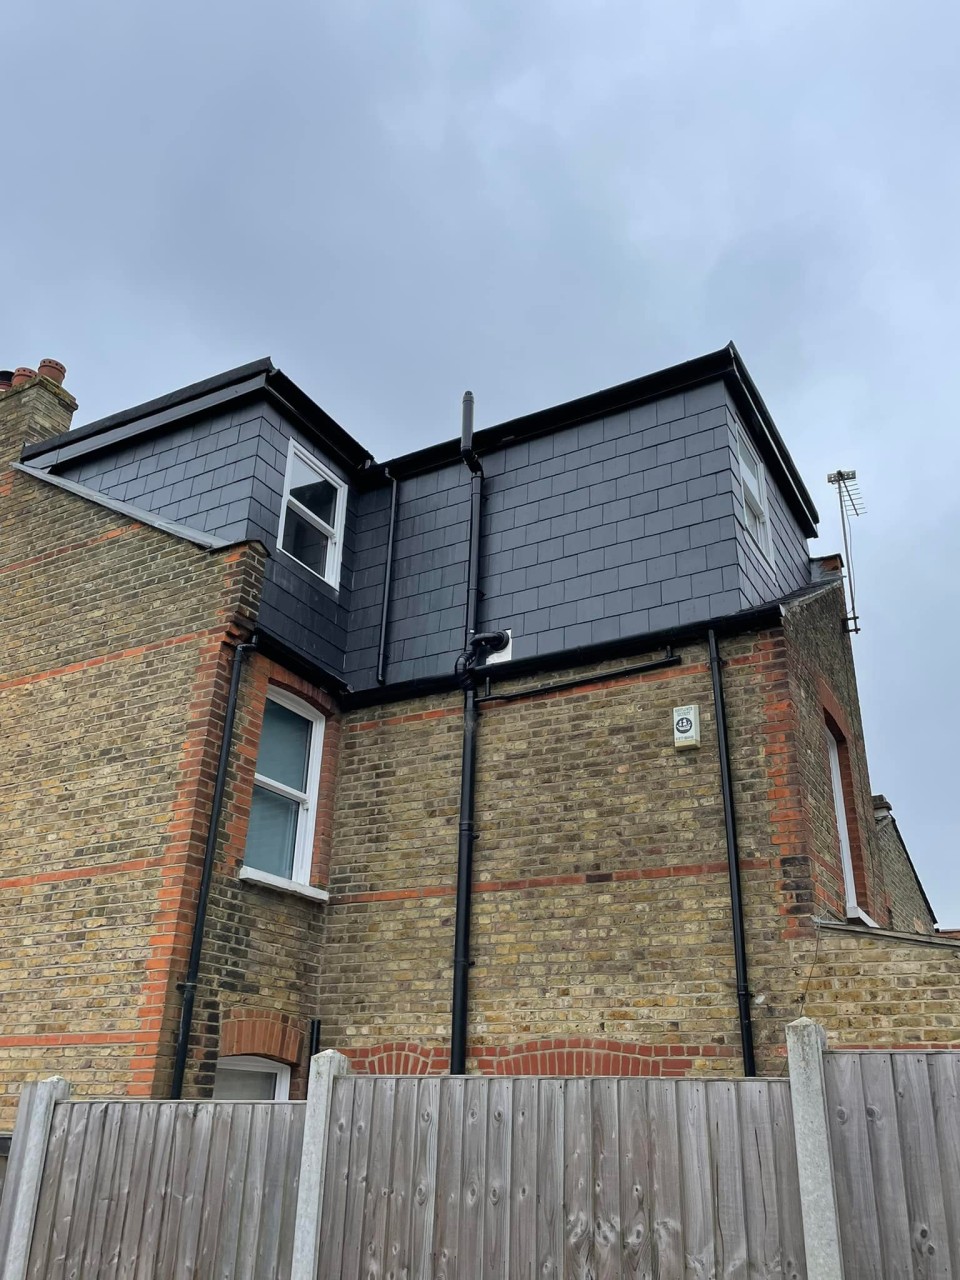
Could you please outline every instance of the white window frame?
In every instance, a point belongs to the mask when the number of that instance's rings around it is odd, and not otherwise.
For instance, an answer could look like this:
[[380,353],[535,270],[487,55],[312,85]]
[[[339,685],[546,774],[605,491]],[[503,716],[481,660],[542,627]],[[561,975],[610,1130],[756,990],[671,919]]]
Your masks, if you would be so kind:
[[289,1099],[291,1069],[289,1065],[271,1059],[250,1055],[233,1055],[218,1058],[216,1065],[217,1070],[241,1070],[273,1073],[276,1078],[275,1089],[273,1101],[285,1101]]
[[[290,439],[286,463],[282,506],[277,538],[278,551],[336,590],[339,590],[346,508],[347,485],[295,440]],[[290,508],[328,538],[328,550],[324,573],[319,573],[282,548],[287,512]],[[318,478],[327,481],[337,489],[335,517],[333,526],[323,521],[291,495],[293,464],[295,458],[312,470]]]
[[840,848],[845,898],[845,912],[847,920],[860,920],[873,927],[878,927],[876,922],[858,904],[846,808],[846,802],[840,762],[839,744],[829,726],[825,724],[824,729],[826,737],[835,816]]
[[[737,429],[738,453],[742,495],[744,507],[744,526],[748,534],[771,564],[774,560],[765,467],[757,451],[747,436],[742,426]],[[749,455],[756,468],[759,493],[754,495],[745,478],[747,470],[744,464],[744,455]],[[746,518],[746,511],[748,507],[757,520],[761,537],[757,537],[750,528]]]
[[[274,793],[299,802],[292,872],[289,880],[244,864],[240,871],[240,879],[257,881],[271,887],[282,888],[310,885],[325,726],[325,716],[305,701],[279,688],[269,687],[267,698],[310,721],[312,725],[308,755],[306,789],[301,792],[257,772],[254,776],[255,783]],[[328,894],[318,889],[307,896],[315,896],[325,901]]]

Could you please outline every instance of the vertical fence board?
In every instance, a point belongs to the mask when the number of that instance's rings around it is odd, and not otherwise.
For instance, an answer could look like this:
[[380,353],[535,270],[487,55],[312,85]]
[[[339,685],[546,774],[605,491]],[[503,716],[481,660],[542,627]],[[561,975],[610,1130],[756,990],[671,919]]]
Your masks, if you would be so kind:
[[883,1275],[879,1244],[879,1225],[877,1217],[870,1152],[863,1098],[859,1054],[823,1055],[828,1107],[828,1119],[836,1176],[836,1190],[841,1233],[845,1280],[882,1280]]
[[387,1215],[391,1186],[395,1101],[397,1082],[393,1077],[376,1080],[370,1147],[370,1160],[367,1190],[364,1229],[364,1250],[361,1263],[361,1273],[365,1280],[379,1280],[384,1274],[384,1258]]
[[[898,1102],[898,1117],[906,1194],[914,1261],[914,1275],[923,1280],[949,1280],[953,1274],[938,1154],[936,1132],[926,1054],[901,1053],[894,1056],[894,1079]],[[952,1213],[957,1213],[957,1206],[951,1206]]]
[[538,1172],[539,1184],[537,1218],[537,1260],[538,1274],[545,1280],[560,1280],[563,1275],[563,1252],[564,1246],[563,1223],[564,1131],[564,1106],[562,1086],[557,1079],[540,1080],[538,1094]]
[[601,1078],[590,1081],[594,1204],[592,1219],[596,1280],[621,1280],[622,1243],[620,1201],[620,1155],[618,1087],[616,1078]]
[[910,1280],[913,1274],[909,1227],[897,1116],[897,1105],[890,1054],[868,1053],[860,1057],[861,1081],[873,1179],[878,1207],[878,1225],[883,1275],[891,1280]]
[[281,1104],[269,1107],[268,1114],[270,1123],[266,1151],[262,1201],[255,1259],[254,1275],[258,1280],[278,1274],[277,1265],[285,1185],[288,1179],[291,1118],[290,1106]]
[[537,1274],[536,1242],[537,1238],[537,1224],[538,1080],[531,1078],[518,1078],[514,1082],[511,1185],[510,1190],[510,1280],[534,1280]]
[[167,1210],[170,1163],[173,1145],[176,1109],[157,1103],[157,1122],[150,1157],[150,1164],[138,1250],[136,1276],[138,1280],[153,1280],[164,1215]]
[[323,1202],[321,1221],[325,1226],[321,1232],[318,1277],[339,1277],[342,1264],[350,1172],[350,1152],[355,1089],[367,1083],[350,1076],[335,1078],[329,1125],[327,1152],[327,1167],[324,1179]]
[[268,1105],[253,1105],[241,1198],[237,1262],[232,1280],[255,1280],[255,1268],[261,1218],[264,1202],[264,1185],[271,1119],[274,1108]]
[[692,1277],[715,1275],[714,1199],[711,1176],[710,1139],[704,1084],[698,1080],[679,1080],[676,1085],[678,1122],[682,1216],[686,1267]]
[[413,1195],[411,1200],[410,1243],[410,1280],[420,1276],[427,1277],[433,1275],[433,1251],[434,1231],[439,1199],[445,1192],[437,1177],[440,1094],[440,1081],[427,1077],[419,1082]]
[[291,1109],[291,1122],[288,1146],[288,1172],[285,1181],[278,1247],[277,1277],[289,1277],[291,1273],[296,1223],[301,1160],[306,1114],[305,1105],[296,1104]]
[[438,1201],[436,1212],[435,1258],[436,1280],[458,1280],[460,1249],[459,1229],[462,1175],[462,1158],[465,1082],[462,1078],[455,1077],[444,1081],[439,1104],[439,1137],[437,1183]]
[[715,1220],[715,1251],[717,1255],[717,1276],[723,1280],[747,1280],[749,1267],[745,1210],[743,1161],[741,1151],[741,1125],[738,1096],[740,1084],[730,1081],[713,1081],[705,1085],[709,1124]]
[[173,1126],[168,1176],[165,1191],[165,1204],[158,1242],[156,1267],[152,1274],[153,1280],[175,1280],[181,1274],[178,1265],[177,1243],[190,1156],[190,1149],[196,1115],[197,1104],[185,1103],[172,1108]]
[[564,1274],[571,1277],[594,1276],[592,1141],[592,1115],[589,1079],[569,1079],[562,1082],[564,1111]]
[[65,1148],[54,1212],[51,1246],[45,1270],[41,1274],[45,1280],[63,1280],[69,1249],[69,1244],[74,1217],[74,1208],[78,1192],[81,1165],[90,1103],[70,1104]]
[[514,1079],[495,1076],[487,1082],[488,1103],[487,1114],[485,1198],[483,1231],[482,1280],[510,1280],[510,1223]]
[[233,1113],[228,1143],[223,1190],[223,1204],[217,1230],[217,1249],[214,1262],[215,1274],[232,1278],[236,1267],[240,1236],[242,1200],[253,1113],[253,1104],[237,1103],[232,1107]]
[[751,1280],[778,1280],[789,1273],[782,1261],[780,1233],[780,1192],[774,1154],[773,1123],[771,1111],[771,1093],[776,1091],[777,1081],[745,1080],[739,1087],[740,1141],[744,1190],[744,1214],[747,1232]]
[[418,1096],[418,1079],[414,1077],[397,1081],[395,1107],[393,1169],[391,1177],[385,1240],[384,1268],[387,1280],[399,1280],[409,1274],[409,1253],[411,1206],[414,1176]]
[[71,1280],[79,1276],[82,1270],[86,1243],[91,1221],[97,1178],[101,1160],[103,1131],[105,1126],[107,1104],[103,1102],[92,1102],[86,1104],[86,1121],[77,1175],[76,1190],[70,1210],[70,1227],[65,1264],[65,1275]]
[[183,1280],[196,1274],[207,1175],[210,1162],[210,1152],[213,1129],[214,1104],[198,1104],[191,1129],[187,1171],[181,1208],[175,1273],[179,1280]]
[[484,1189],[486,1172],[486,1142],[488,1093],[484,1079],[470,1076],[465,1082],[462,1163],[462,1187],[460,1211],[459,1252],[461,1277],[477,1275],[481,1271],[483,1240]]
[[651,1152],[650,1166],[652,1195],[652,1254],[655,1274],[662,1277],[685,1275],[685,1244],[683,1231],[677,1085],[671,1081],[651,1080],[648,1086],[648,1106]]
[[793,1117],[789,1084],[777,1082],[779,1087],[773,1089],[769,1099],[773,1134],[774,1161],[778,1191],[778,1208],[780,1235],[782,1272],[785,1280],[801,1280],[806,1274],[806,1261],[799,1187],[799,1177],[794,1142]]
[[203,1207],[201,1212],[197,1260],[197,1272],[201,1277],[213,1276],[219,1249],[220,1226],[226,1197],[227,1164],[235,1112],[233,1106],[218,1106],[214,1108],[211,1135],[211,1149],[205,1187]]
[[119,1245],[117,1280],[132,1280],[136,1273],[140,1238],[142,1229],[149,1183],[150,1168],[161,1104],[155,1103],[139,1104],[140,1118],[130,1177],[130,1188],[127,1198],[126,1213]]
[[101,1247],[101,1261],[97,1280],[115,1280],[120,1259],[121,1244],[132,1178],[133,1167],[138,1151],[138,1137],[143,1106],[136,1103],[115,1103],[120,1125],[119,1149],[115,1165],[115,1177],[111,1195],[111,1208]]
[[652,1187],[650,1169],[650,1131],[647,1110],[648,1082],[643,1079],[625,1079],[618,1082],[618,1098],[620,1150],[620,1191],[623,1250],[622,1269],[624,1280],[640,1280],[652,1276]]
[[93,1193],[90,1215],[90,1224],[84,1254],[83,1263],[78,1273],[82,1280],[98,1280],[103,1273],[103,1247],[108,1219],[118,1191],[117,1180],[120,1158],[119,1144],[122,1119],[122,1104],[106,1104],[100,1156]]
[[955,1274],[960,1274],[960,1053],[935,1052],[929,1055],[930,1082],[945,1206],[950,1206],[948,1218],[951,1258]]
[[342,1267],[340,1271],[320,1272],[324,1280],[358,1280],[362,1273],[360,1267],[368,1173],[368,1166],[375,1077],[356,1080],[350,1151],[350,1183],[346,1205]]

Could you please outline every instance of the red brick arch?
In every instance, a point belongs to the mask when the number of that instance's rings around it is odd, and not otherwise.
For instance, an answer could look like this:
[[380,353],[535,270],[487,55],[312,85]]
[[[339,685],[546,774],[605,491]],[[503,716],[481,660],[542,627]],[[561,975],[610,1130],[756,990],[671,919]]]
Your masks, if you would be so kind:
[[[507,1076],[679,1076],[689,1074],[697,1059],[739,1056],[736,1047],[715,1044],[699,1045],[639,1044],[632,1042],[589,1037],[555,1037],[505,1046],[485,1046],[476,1048],[471,1055],[471,1068],[481,1074]],[[447,1048],[426,1047],[410,1042],[393,1041],[372,1046],[343,1050],[357,1074],[411,1075],[418,1076],[447,1072],[449,1059]]]
[[249,1055],[267,1058],[295,1066],[300,1062],[304,1034],[285,1016],[276,1011],[245,1007],[237,1007],[224,1012],[221,1021],[219,1057]]
[[372,1046],[342,1050],[349,1060],[353,1072],[360,1074],[407,1075],[417,1076],[444,1073],[448,1068],[449,1057],[446,1049],[426,1047],[410,1042],[391,1041]]

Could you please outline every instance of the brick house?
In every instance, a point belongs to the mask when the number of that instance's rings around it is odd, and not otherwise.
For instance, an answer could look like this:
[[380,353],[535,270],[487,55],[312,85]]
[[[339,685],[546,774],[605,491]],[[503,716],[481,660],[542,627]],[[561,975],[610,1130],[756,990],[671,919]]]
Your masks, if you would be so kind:
[[802,1008],[848,1045],[958,1045],[960,948],[940,935],[885,798],[870,793],[839,560],[808,556],[818,513],[757,390],[733,346],[636,381],[379,464],[269,361],[259,361],[75,430],[60,365],[0,378],[0,560],[7,620],[0,685],[9,766],[0,796],[0,964],[5,992],[0,1030],[0,1091],[9,1102],[20,1079],[60,1070],[80,1093],[300,1096],[309,1048],[339,1047],[363,1070],[677,1074],[781,1070],[782,1026]]

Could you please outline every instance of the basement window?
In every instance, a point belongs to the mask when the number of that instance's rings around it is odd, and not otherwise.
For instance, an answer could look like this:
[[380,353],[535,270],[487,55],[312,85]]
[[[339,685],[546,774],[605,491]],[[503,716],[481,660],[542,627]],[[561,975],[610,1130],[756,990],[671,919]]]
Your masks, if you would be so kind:
[[344,483],[292,439],[288,451],[281,518],[278,533],[278,546],[281,550],[334,588],[339,588],[347,489]]
[[747,530],[767,558],[773,560],[765,470],[759,456],[748,439],[744,430],[740,428],[737,435],[744,510],[744,520]]
[[287,1100],[289,1096],[290,1066],[264,1058],[238,1055],[219,1059],[216,1068],[213,1095],[214,1100],[233,1101],[276,1101]]
[[308,885],[310,877],[324,731],[324,717],[306,703],[282,690],[270,689],[265,705],[241,878],[260,880],[279,888],[291,883]]

